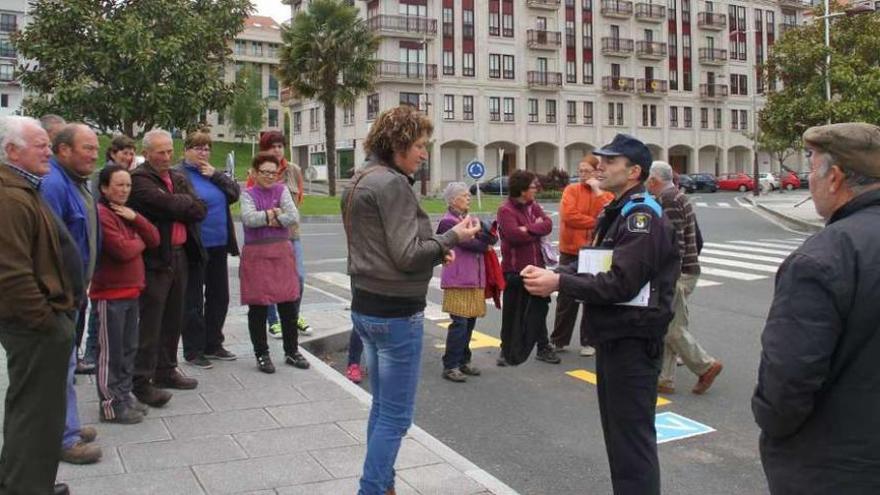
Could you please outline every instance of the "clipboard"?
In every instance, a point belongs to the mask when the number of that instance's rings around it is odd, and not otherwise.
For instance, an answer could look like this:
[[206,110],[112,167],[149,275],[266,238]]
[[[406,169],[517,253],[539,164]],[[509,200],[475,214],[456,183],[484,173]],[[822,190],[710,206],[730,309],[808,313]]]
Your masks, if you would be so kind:
[[[577,269],[577,273],[596,274],[610,271],[613,257],[613,250],[604,248],[584,247],[579,250]],[[649,302],[651,289],[650,282],[644,285],[636,296],[631,300],[627,302],[615,303],[618,305],[641,307],[649,307]]]

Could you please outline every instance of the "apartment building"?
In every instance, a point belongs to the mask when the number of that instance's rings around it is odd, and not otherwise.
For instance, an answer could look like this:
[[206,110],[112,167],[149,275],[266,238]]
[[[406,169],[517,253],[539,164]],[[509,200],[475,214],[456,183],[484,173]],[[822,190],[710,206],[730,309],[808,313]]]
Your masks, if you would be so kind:
[[22,87],[15,79],[14,75],[18,60],[17,52],[13,47],[10,39],[10,35],[23,28],[27,20],[26,16],[27,2],[23,0],[0,0],[0,116],[19,114],[24,94]]
[[[581,155],[609,141],[619,132],[631,133],[647,143],[655,159],[668,160],[680,173],[751,171],[755,109],[762,107],[764,94],[775,82],[762,80],[755,66],[762,64],[780,33],[801,23],[808,6],[798,1],[612,0],[368,0],[355,3],[369,27],[381,37],[377,90],[350,107],[337,109],[337,146],[343,177],[365,159],[361,144],[373,120],[382,110],[403,103],[421,106],[431,117],[435,125],[428,166],[432,190],[464,177],[466,164],[475,159],[485,163],[488,177],[523,168],[544,173],[555,167],[574,172]],[[298,162],[320,168],[326,160],[321,108],[315,101],[292,100],[290,104],[293,154]],[[763,171],[778,168],[776,161],[762,153],[758,160]],[[294,1],[293,14],[303,5]]]

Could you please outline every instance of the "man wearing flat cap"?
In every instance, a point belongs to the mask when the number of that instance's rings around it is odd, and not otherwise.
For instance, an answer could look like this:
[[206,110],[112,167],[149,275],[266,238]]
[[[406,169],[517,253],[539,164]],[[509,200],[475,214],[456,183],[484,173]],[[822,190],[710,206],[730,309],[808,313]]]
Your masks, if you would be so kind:
[[[618,134],[611,143],[592,152],[601,158],[597,168],[600,189],[614,193],[614,200],[606,206],[598,219],[592,247],[611,252],[610,269],[597,273],[578,273],[577,264],[561,266],[556,273],[532,266],[526,267],[522,273],[526,289],[535,296],[547,296],[554,291],[584,303],[584,328],[588,343],[596,348],[597,390],[603,431],[615,495],[660,495],[660,475],[654,423],[657,389],[666,332],[673,315],[672,307],[675,285],[680,273],[680,256],[673,226],[663,215],[661,207],[644,187],[652,160],[650,152],[640,140],[625,134]],[[645,300],[637,297],[646,287],[648,296]]]
[[777,273],[775,295],[762,336],[762,356],[751,409],[761,430],[760,453],[772,495],[846,494],[880,494],[880,308],[880,127],[863,123],[844,123],[809,128],[802,137],[810,167],[810,191],[818,213],[827,220],[825,229],[811,237],[785,260]]

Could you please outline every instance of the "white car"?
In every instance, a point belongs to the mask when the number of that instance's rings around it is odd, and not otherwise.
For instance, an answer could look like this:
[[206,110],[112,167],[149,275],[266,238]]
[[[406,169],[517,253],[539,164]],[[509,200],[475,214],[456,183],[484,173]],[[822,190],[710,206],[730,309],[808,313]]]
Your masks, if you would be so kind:
[[770,173],[761,173],[759,176],[759,183],[762,189],[766,191],[771,191],[779,189],[780,185],[779,180],[774,174]]

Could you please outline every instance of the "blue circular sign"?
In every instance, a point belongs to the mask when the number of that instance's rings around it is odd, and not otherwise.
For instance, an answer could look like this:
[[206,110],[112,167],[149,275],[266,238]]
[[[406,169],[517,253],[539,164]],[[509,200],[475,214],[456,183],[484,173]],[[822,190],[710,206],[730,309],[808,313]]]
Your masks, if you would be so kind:
[[470,162],[467,166],[467,173],[472,179],[477,180],[483,177],[485,173],[485,166],[480,162],[475,160]]

